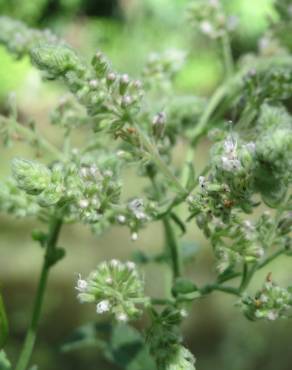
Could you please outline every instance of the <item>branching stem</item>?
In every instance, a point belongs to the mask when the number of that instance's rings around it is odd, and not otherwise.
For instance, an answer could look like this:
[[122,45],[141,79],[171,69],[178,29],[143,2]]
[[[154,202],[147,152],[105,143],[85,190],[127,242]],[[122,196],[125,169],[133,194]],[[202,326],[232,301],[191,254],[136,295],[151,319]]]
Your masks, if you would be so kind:
[[55,257],[57,242],[62,224],[62,219],[60,218],[54,217],[51,222],[46,248],[46,252],[44,256],[43,264],[40,276],[39,283],[34,303],[32,316],[31,321],[24,343],[19,359],[15,368],[15,370],[26,370],[29,364],[32,353],[36,339],[40,318],[42,308],[47,284],[48,277],[50,269],[55,262]]

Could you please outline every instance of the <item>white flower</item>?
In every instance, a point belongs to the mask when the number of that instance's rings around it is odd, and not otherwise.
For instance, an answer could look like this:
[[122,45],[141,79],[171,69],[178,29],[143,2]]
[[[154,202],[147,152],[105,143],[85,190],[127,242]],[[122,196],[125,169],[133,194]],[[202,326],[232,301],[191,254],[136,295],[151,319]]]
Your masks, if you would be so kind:
[[99,314],[101,314],[105,312],[108,312],[111,306],[110,307],[110,302],[107,300],[103,300],[99,302],[96,307],[96,312]]
[[155,115],[152,121],[153,125],[163,125],[166,121],[166,116],[165,112],[159,112],[159,113]]
[[119,267],[121,263],[119,263],[121,262],[115,259],[112,259],[110,262],[111,267],[115,267],[113,268]]
[[233,156],[235,155],[236,150],[237,146],[237,142],[231,138],[230,137],[226,139],[224,143],[224,147],[226,154]]
[[112,177],[113,176],[113,172],[111,170],[107,170],[104,172],[104,176],[107,177]]
[[227,157],[224,156],[221,158],[222,162],[222,166],[224,170],[229,171],[237,170],[241,168],[241,164],[239,160],[237,159],[231,159]]
[[278,317],[278,313],[274,311],[269,311],[267,315],[267,318],[272,321],[276,320]]
[[111,285],[113,283],[113,279],[111,277],[107,277],[109,278],[105,278],[107,279],[105,280],[107,284]]
[[92,176],[96,176],[98,173],[98,169],[96,165],[91,165],[89,169],[89,171]]
[[123,84],[128,84],[130,80],[128,74],[123,74],[120,79]]
[[96,207],[98,208],[100,206],[100,202],[98,198],[96,197],[95,197],[91,200],[91,204]]
[[202,188],[200,189],[204,189],[206,185],[205,177],[203,176],[199,176],[199,186]]
[[209,21],[205,20],[200,23],[200,28],[201,32],[205,34],[210,36],[211,35],[214,33],[214,28],[213,26]]
[[116,315],[116,319],[121,322],[127,322],[128,320],[128,316],[124,313],[119,313]]
[[122,224],[124,224],[126,221],[126,217],[123,215],[118,215],[117,217],[117,221]]
[[129,95],[124,96],[122,98],[122,102],[124,106],[127,106],[131,104],[133,100],[131,96]]
[[116,74],[112,72],[108,74],[107,77],[108,80],[113,82],[114,81],[115,81],[117,76],[116,75]]
[[133,270],[136,268],[136,264],[134,262],[130,261],[126,262],[126,267],[130,270],[132,271]]
[[181,309],[180,312],[181,317],[186,318],[188,316],[188,312],[184,309]]
[[80,174],[82,177],[86,177],[88,174],[88,169],[86,167],[82,167],[80,170]]
[[96,88],[98,86],[98,82],[95,78],[94,80],[90,80],[89,83],[90,87],[92,88]]
[[263,294],[261,294],[260,299],[261,302],[263,303],[267,303],[269,299],[268,299],[267,295]]
[[79,202],[79,207],[82,209],[84,209],[88,207],[89,205],[89,201],[86,199],[81,199]]
[[81,278],[81,274],[79,274],[79,277],[78,277],[76,289],[81,292],[84,292],[87,288],[88,284],[87,281]]
[[132,241],[136,241],[138,238],[138,234],[135,232],[134,231],[131,235],[131,239]]

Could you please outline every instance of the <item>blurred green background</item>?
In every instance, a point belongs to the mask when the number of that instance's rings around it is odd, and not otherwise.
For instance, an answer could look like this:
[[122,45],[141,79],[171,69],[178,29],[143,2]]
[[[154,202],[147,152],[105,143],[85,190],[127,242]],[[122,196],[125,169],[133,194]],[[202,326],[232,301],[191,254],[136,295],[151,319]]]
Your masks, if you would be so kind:
[[[169,48],[189,49],[190,53],[187,63],[177,77],[175,82],[178,92],[205,95],[210,94],[222,78],[222,66],[218,56],[207,42],[193,34],[187,25],[184,9],[189,0],[0,0],[0,13],[20,19],[32,26],[52,29],[81,51],[86,56],[90,56],[98,47],[109,56],[117,70],[138,76],[149,53],[153,51],[163,51]],[[141,233],[139,240],[135,243],[130,242],[128,232],[120,228],[113,228],[99,239],[93,236],[87,228],[82,226],[66,226],[59,243],[66,248],[67,256],[53,271],[50,278],[38,343],[33,359],[41,370],[102,370],[117,369],[106,362],[96,348],[62,354],[59,347],[76,326],[96,319],[94,308],[78,304],[74,287],[78,273],[87,274],[99,261],[113,257],[127,259],[136,248],[148,252],[158,252],[163,246],[163,236],[159,224],[154,224]],[[249,323],[234,305],[234,298],[217,292],[195,304],[183,327],[186,343],[198,359],[198,370],[292,370],[291,340],[292,336],[292,322]],[[34,221],[24,221],[1,215],[0,222],[0,284],[8,309],[11,333],[7,349],[11,359],[15,360],[24,336],[30,313],[43,251],[31,241],[30,233],[38,224]],[[57,142],[59,136],[48,124],[48,114],[62,92],[56,84],[42,84],[39,73],[32,68],[27,60],[15,61],[0,47],[0,111],[5,112],[7,95],[12,91],[16,92],[21,119],[34,118],[42,132]],[[228,0],[225,5],[240,19],[240,25],[232,44],[235,57],[256,49],[258,37],[266,31],[268,15],[273,15],[271,0]],[[186,266],[189,276],[200,284],[213,280],[215,276],[214,263],[210,248],[193,223],[184,239],[185,242],[196,242],[199,248],[197,258]],[[147,292],[154,296],[164,295],[169,283],[168,266],[149,265],[145,269]],[[16,155],[31,156],[32,152],[27,148],[20,145],[7,149],[0,148],[1,162],[1,178],[10,174],[9,160]],[[272,268],[275,280],[286,285],[291,277],[291,263],[284,258],[278,260]],[[130,172],[127,177],[127,196],[138,195],[143,183]],[[207,160],[208,142],[203,142],[197,150],[195,163],[199,168]],[[261,284],[268,270],[259,272],[251,289]],[[176,162],[180,163],[184,147],[177,151]]]

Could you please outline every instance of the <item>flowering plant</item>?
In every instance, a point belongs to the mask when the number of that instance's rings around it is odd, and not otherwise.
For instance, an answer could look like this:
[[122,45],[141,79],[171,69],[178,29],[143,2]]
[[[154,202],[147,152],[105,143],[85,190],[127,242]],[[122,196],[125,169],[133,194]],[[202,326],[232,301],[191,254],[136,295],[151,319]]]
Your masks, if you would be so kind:
[[[96,235],[115,224],[127,227],[133,243],[139,239],[139,232],[151,222],[162,223],[165,233],[165,250],[160,257],[137,253],[135,261],[122,262],[114,259],[108,262],[102,262],[85,278],[79,277],[76,284],[78,301],[94,306],[97,314],[109,316],[116,326],[122,325],[138,340],[129,324],[143,315],[149,315],[149,325],[138,341],[149,358],[140,369],[195,370],[195,358],[183,343],[180,326],[191,304],[214,291],[219,291],[235,296],[237,304],[249,320],[265,319],[272,320],[290,316],[292,307],[292,287],[280,287],[268,276],[263,288],[253,296],[248,293],[249,285],[255,273],[281,255],[292,256],[291,219],[292,203],[291,187],[292,175],[292,119],[287,103],[292,94],[292,58],[287,45],[281,44],[281,31],[291,19],[290,3],[277,2],[278,21],[272,23],[268,34],[256,53],[243,57],[235,63],[230,43],[236,26],[236,19],[227,15],[219,0],[192,0],[188,10],[189,22],[219,49],[225,68],[225,79],[209,99],[193,96],[180,96],[173,90],[173,80],[185,57],[182,53],[171,52],[151,55],[139,81],[114,70],[109,60],[98,50],[89,64],[71,47],[48,31],[37,31],[7,17],[0,17],[0,42],[17,58],[29,56],[32,64],[42,71],[45,79],[61,82],[69,92],[52,112],[51,122],[64,136],[62,148],[56,146],[40,133],[37,125],[20,122],[14,96],[10,96],[10,115],[0,117],[0,130],[5,146],[21,140],[34,147],[37,154],[48,153],[50,159],[46,163],[33,159],[15,158],[12,162],[12,177],[2,182],[0,189],[0,210],[21,217],[35,217],[49,227],[47,232],[35,230],[32,236],[44,249],[44,259],[30,326],[15,370],[28,369],[37,334],[48,276],[51,268],[65,256],[64,250],[58,246],[58,238],[63,224],[80,222],[88,225]],[[200,287],[185,276],[183,250],[178,233],[192,227],[191,220],[195,220],[209,242],[216,261],[217,281]],[[154,260],[167,263],[172,272],[172,288],[166,297],[149,297],[145,295],[142,264]],[[149,185],[142,194],[126,201],[122,200],[123,169],[130,164],[136,165],[138,175],[148,179]],[[194,152],[199,141],[207,135],[212,143],[209,162],[201,173],[196,173],[193,163]],[[173,163],[173,149],[180,140],[188,149],[185,165],[178,168]],[[0,344],[3,349],[8,333],[8,325],[3,302],[0,296]],[[72,133],[76,131],[88,134],[88,139],[78,148],[72,146]],[[3,350],[0,355],[0,368],[10,370],[11,366]],[[131,368],[122,364],[111,354],[110,358],[124,368]],[[184,218],[181,211],[184,205],[189,217]],[[172,91],[159,100],[158,96],[167,90]],[[232,115],[233,123],[223,122]]]

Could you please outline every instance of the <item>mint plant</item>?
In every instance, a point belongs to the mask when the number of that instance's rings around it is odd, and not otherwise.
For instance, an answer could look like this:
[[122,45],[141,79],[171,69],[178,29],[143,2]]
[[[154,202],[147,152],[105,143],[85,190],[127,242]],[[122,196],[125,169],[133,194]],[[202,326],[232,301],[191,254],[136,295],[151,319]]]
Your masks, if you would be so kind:
[[[259,50],[234,61],[231,44],[237,22],[236,17],[228,15],[219,0],[192,0],[187,10],[191,32],[201,32],[218,52],[225,66],[225,78],[210,97],[182,96],[175,92],[174,79],[187,54],[172,51],[150,56],[139,81],[116,71],[103,53],[97,50],[89,64],[71,47],[48,31],[37,31],[7,17],[0,17],[0,41],[16,58],[29,57],[33,65],[43,73],[44,79],[61,82],[68,92],[51,114],[51,123],[63,136],[63,147],[57,147],[40,133],[36,122],[20,122],[14,95],[9,99],[10,113],[0,118],[3,143],[8,146],[20,140],[35,148],[37,158],[15,158],[12,162],[12,177],[2,181],[0,189],[0,209],[19,217],[33,217],[41,220],[48,231],[35,230],[31,237],[44,248],[44,259],[30,325],[15,370],[29,369],[37,334],[49,274],[53,266],[64,258],[66,252],[58,246],[58,238],[65,223],[84,223],[97,235],[113,225],[129,228],[129,238],[138,244],[140,230],[153,222],[161,223],[165,232],[165,249],[159,256],[138,252],[128,261],[99,261],[96,269],[85,278],[80,275],[75,285],[77,298],[82,303],[91,305],[96,314],[106,316],[118,328],[139,340],[147,358],[142,361],[139,368],[165,370],[195,370],[195,356],[184,346],[180,326],[191,304],[215,291],[233,295],[237,306],[249,320],[274,320],[291,316],[292,302],[292,287],[279,287],[271,273],[255,295],[249,292],[250,283],[257,272],[281,255],[292,256],[291,228],[292,224],[292,120],[289,103],[292,93],[292,58],[289,47],[283,38],[283,29],[291,20],[291,1],[276,2],[277,21],[271,22],[269,31],[259,42]],[[216,261],[217,280],[200,287],[184,274],[185,259],[180,236],[192,226],[193,219],[210,244]],[[143,264],[153,261],[167,263],[172,272],[172,288],[165,297],[147,297],[144,291]],[[122,201],[123,169],[130,165],[136,166],[138,176],[148,179],[149,185],[134,198]],[[192,163],[197,144],[205,136],[212,142],[208,164],[199,174]],[[179,141],[187,147],[187,159],[179,168],[173,164],[173,149]],[[3,349],[8,333],[8,325],[3,303],[0,299],[0,344]],[[148,315],[148,324],[141,336],[129,326],[143,315]],[[72,143],[73,132],[87,133],[87,139],[77,149]],[[109,359],[127,370],[132,367],[115,357],[104,344]],[[0,358],[2,369],[12,368],[3,350]],[[48,154],[49,161],[40,161],[39,154]],[[189,215],[184,216],[183,207]]]

